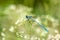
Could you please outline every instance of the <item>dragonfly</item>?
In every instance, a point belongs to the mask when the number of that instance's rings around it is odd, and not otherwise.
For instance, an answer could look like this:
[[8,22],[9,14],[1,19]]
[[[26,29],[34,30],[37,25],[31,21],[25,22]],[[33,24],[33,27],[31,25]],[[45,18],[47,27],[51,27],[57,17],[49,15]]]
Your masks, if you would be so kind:
[[37,23],[41,28],[47,32],[48,32],[48,28],[47,30],[46,27],[42,24],[37,21],[36,22],[36,18],[35,20],[32,16],[27,16],[26,14],[26,19],[29,20],[30,19]]

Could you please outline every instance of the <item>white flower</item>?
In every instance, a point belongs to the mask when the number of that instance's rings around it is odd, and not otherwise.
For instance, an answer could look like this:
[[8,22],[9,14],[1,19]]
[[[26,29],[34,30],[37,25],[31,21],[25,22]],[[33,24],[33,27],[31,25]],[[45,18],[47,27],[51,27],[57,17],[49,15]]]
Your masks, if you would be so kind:
[[2,39],[3,40],[5,40],[4,36]]
[[6,36],[5,33],[2,32],[1,34],[3,37]]
[[9,30],[10,32],[14,32],[14,27],[12,25]]

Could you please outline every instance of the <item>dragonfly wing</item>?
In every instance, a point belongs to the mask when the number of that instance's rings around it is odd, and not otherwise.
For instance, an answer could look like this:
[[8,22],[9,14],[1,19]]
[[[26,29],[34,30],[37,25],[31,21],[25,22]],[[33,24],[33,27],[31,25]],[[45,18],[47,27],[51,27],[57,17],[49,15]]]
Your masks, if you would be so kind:
[[41,28],[48,32],[48,30],[46,29],[44,25],[42,25],[38,24],[42,27]]
[[44,30],[48,32],[49,31],[45,28],[46,27],[34,19],[31,20],[34,20],[39,26],[40,24],[40,27]]

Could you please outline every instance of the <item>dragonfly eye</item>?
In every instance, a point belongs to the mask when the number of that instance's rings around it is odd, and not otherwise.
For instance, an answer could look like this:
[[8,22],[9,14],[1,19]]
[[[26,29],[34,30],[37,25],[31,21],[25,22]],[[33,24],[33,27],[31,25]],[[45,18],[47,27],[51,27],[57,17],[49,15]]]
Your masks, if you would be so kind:
[[28,18],[28,16],[25,17]]

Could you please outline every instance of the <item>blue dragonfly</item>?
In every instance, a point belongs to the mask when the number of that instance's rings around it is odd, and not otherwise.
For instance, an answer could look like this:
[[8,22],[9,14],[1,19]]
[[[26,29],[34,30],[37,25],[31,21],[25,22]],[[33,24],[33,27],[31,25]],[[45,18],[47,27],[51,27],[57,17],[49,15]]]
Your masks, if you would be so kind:
[[28,16],[26,15],[27,20],[31,19],[32,20],[38,24],[41,28],[47,32],[48,32],[48,31],[43,24],[42,24],[35,20],[32,16]]

